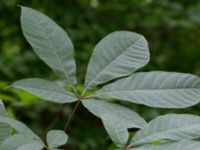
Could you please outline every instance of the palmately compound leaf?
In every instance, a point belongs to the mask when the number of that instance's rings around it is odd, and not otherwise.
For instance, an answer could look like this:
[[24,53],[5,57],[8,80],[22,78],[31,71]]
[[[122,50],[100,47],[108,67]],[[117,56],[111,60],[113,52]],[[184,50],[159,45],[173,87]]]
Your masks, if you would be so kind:
[[102,116],[101,114],[101,118],[103,122],[104,126],[110,137],[115,144],[118,148],[124,148],[128,140],[129,135],[128,130],[119,119],[118,117],[110,115],[109,113],[105,112]]
[[59,103],[68,103],[76,101],[77,98],[76,97],[74,94],[67,91],[62,87],[58,85],[58,84],[54,82],[41,79],[33,78],[31,79],[26,79],[20,80],[11,85],[13,86],[13,87],[21,89],[29,92],[45,100],[46,100]]
[[68,136],[64,131],[60,130],[52,130],[48,132],[47,137],[47,143],[50,148],[57,148],[67,143],[68,139]]
[[113,79],[129,75],[131,74],[148,63],[149,59],[149,53],[148,44],[145,38],[141,35],[133,32],[123,31],[118,31],[112,33],[108,35],[99,42],[94,49],[93,53],[89,62],[85,81],[85,85],[88,89],[89,88],[96,86],[96,85],[104,83]]
[[27,7],[20,7],[22,8],[21,17],[21,25],[24,35],[39,57],[50,67],[62,77],[66,79],[69,83],[70,84],[76,84],[76,78],[75,76],[76,72],[76,68],[74,58],[74,48],[72,43],[66,32],[52,20],[48,17],[40,12],[37,11]]
[[137,148],[133,148],[133,150],[199,150],[200,146],[200,142],[194,141],[184,141],[186,140],[178,142],[172,143],[163,144],[159,145],[155,145],[151,144],[143,146]]
[[[28,144],[32,145],[30,144],[35,144],[36,147],[37,145],[36,149],[25,149],[28,150],[42,150],[42,147],[44,147],[43,143],[35,141],[34,141],[30,138],[28,137],[30,136],[26,136],[22,134],[16,134],[14,135],[9,137],[5,140],[3,141],[1,146],[0,149],[3,150],[26,150],[24,149],[18,149],[21,147],[23,148],[23,146]],[[41,149],[37,149],[37,148],[40,144]]]
[[125,127],[130,128],[142,128],[146,125],[147,125],[146,121],[135,112],[125,107],[121,106],[117,104],[109,103],[110,102],[101,101],[93,99],[89,99],[87,100],[83,100],[82,102],[85,107],[93,114],[98,117],[101,118],[101,114],[102,115],[106,112],[113,116],[116,116],[120,121],[121,119],[121,123],[123,123]]
[[39,142],[43,143],[43,141],[34,133],[24,124],[22,122],[15,120],[11,118],[5,117],[0,117],[0,123],[3,123],[7,124],[18,132],[18,133],[28,137],[32,139],[33,140],[39,141]]
[[[0,146],[2,142],[3,141],[8,137],[10,136],[12,132],[11,128],[7,125],[3,123],[0,123]],[[0,99],[0,116],[6,116],[6,111],[3,103]]]
[[166,115],[160,116],[151,121],[150,122],[149,124],[139,131],[136,134],[131,141],[131,145],[138,145],[148,143],[152,143],[155,141],[175,141],[188,140],[200,138],[200,117],[198,116],[191,115],[185,114],[170,114]]
[[168,108],[183,108],[191,106],[197,104],[200,100],[200,78],[196,76],[189,74],[179,73],[165,72],[155,71],[153,72],[136,73],[126,78],[118,80],[113,83],[106,85],[98,91],[93,95],[100,98],[114,98],[140,104],[142,104],[153,107]]

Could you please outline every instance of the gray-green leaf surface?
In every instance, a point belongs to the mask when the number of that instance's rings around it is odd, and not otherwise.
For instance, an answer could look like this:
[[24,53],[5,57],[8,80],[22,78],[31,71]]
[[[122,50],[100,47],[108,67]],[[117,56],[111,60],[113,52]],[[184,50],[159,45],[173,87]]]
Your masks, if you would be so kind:
[[52,20],[48,17],[40,12],[37,11],[27,7],[20,7],[22,8],[21,17],[21,25],[24,35],[39,57],[50,67],[57,73],[62,77],[66,79],[71,84],[75,84],[76,82],[76,78],[75,76],[76,72],[76,68],[74,58],[74,49],[73,45],[66,32]]
[[[3,141],[8,137],[10,136],[12,132],[11,128],[7,125],[3,123],[0,122],[0,146],[2,142]],[[6,111],[3,103],[0,99],[0,116],[6,116]]]
[[151,121],[150,122],[149,124],[139,131],[136,134],[131,141],[131,145],[138,145],[146,143],[151,143],[155,141],[175,141],[195,139],[200,138],[200,117],[198,116],[183,114],[177,115],[179,114],[170,114],[166,115],[160,116]]
[[26,144],[30,143],[31,141],[31,139],[29,137],[25,136],[22,134],[16,134],[14,135],[9,137],[5,140],[3,141],[1,146],[0,149],[3,150],[18,150],[16,149],[23,145]]
[[74,94],[67,91],[62,87],[60,86],[55,82],[44,80],[42,79],[32,78],[30,79],[26,79],[20,80],[11,85],[13,86],[13,87],[21,89],[29,92],[45,100],[46,100],[59,103],[68,103],[76,101],[76,98]]
[[85,107],[92,113],[96,116],[100,118],[101,118],[101,114],[102,115],[106,112],[113,116],[115,116],[119,118],[120,121],[121,119],[121,123],[123,123],[125,127],[130,128],[142,128],[146,125],[147,125],[146,121],[135,112],[125,107],[121,106],[117,104],[110,103],[105,101],[101,101],[93,99],[89,99],[87,100],[83,100],[82,102]]
[[113,116],[106,112],[103,114],[102,114],[101,118],[103,122],[104,126],[110,137],[115,144],[118,148],[124,148],[124,147],[126,144],[128,140],[129,134],[127,129],[121,121],[117,116]]
[[142,104],[153,107],[168,108],[183,108],[191,106],[197,104],[200,100],[200,78],[194,75],[181,73],[168,72],[154,71],[155,72],[150,72],[136,73],[128,77],[118,80],[113,83],[106,85],[101,89],[99,91],[95,92],[94,96],[101,98],[114,98],[140,104]]
[[43,143],[41,139],[26,126],[26,125],[19,121],[15,120],[11,118],[5,117],[0,117],[0,123],[4,123],[7,124],[14,129],[19,133],[32,139],[32,140],[36,140],[42,143]]
[[132,150],[199,150],[200,148],[200,142],[194,141],[179,141],[181,142],[172,143],[157,145],[152,145],[154,144],[142,146],[137,148],[129,149]]
[[42,143],[36,142],[33,142],[23,145],[16,149],[17,150],[43,150],[44,145]]
[[85,85],[89,88],[96,86],[96,85],[104,83],[113,79],[132,74],[134,72],[148,63],[149,59],[149,53],[148,44],[145,38],[141,35],[133,32],[123,31],[118,31],[110,34],[105,37],[98,43],[94,49],[93,53],[89,62],[85,81]]
[[58,148],[58,147],[63,145],[67,143],[68,139],[68,136],[64,131],[60,130],[52,130],[48,132],[47,137],[47,142],[49,147],[52,148]]

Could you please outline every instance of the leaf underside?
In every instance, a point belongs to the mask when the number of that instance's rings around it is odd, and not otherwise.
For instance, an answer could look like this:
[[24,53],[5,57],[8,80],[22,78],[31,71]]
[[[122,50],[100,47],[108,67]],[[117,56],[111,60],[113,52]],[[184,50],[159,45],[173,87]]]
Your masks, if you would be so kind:
[[188,140],[200,138],[200,117],[198,116],[183,114],[177,115],[179,114],[170,114],[166,115],[160,116],[151,121],[150,122],[149,124],[139,131],[136,134],[133,138],[131,142],[131,145],[138,145],[147,143],[151,143],[155,141],[163,140],[168,141],[173,141]]
[[[12,132],[11,128],[7,125],[6,124],[0,123],[0,146],[3,140],[4,141],[6,138],[10,136]],[[0,116],[6,116],[6,111],[3,103],[0,99]]]
[[101,117],[103,117],[100,119],[102,119],[104,126],[110,137],[115,144],[118,148],[124,148],[124,147],[126,144],[128,140],[129,134],[128,135],[128,131],[127,129],[119,119],[119,118],[116,117],[118,116],[113,116],[108,113],[105,112]]
[[99,42],[94,49],[94,50],[89,62],[87,72],[86,74],[85,85],[87,88],[91,88],[95,86],[109,81],[113,79],[129,75],[131,74],[148,63],[149,59],[149,52],[148,45],[146,40],[143,36],[133,32],[123,31],[118,31],[112,33],[108,35]]
[[189,74],[169,72],[154,71],[151,72],[136,73],[130,76],[116,81],[110,84],[106,85],[101,89],[93,94],[94,97],[103,98],[113,98],[127,101],[139,104],[143,104],[151,107],[170,108],[183,108],[195,105],[200,101],[200,78],[196,76]]
[[92,113],[96,116],[100,118],[101,118],[101,114],[102,115],[106,112],[113,116],[116,116],[120,121],[121,119],[121,123],[123,123],[125,127],[130,128],[142,128],[146,125],[147,125],[146,121],[135,112],[125,107],[121,106],[117,104],[110,103],[105,101],[101,101],[93,99],[89,99],[87,100],[83,100],[82,102],[85,107]]
[[77,100],[76,96],[74,94],[67,91],[62,87],[57,84],[57,83],[50,81],[49,81],[42,79],[34,78],[30,78],[32,79],[26,79],[20,80],[11,85],[13,86],[13,87],[21,89],[29,92],[45,100],[46,100],[59,103],[68,103],[73,102]]
[[130,149],[131,150],[199,150],[200,146],[200,142],[194,141],[179,141],[181,142],[171,143],[159,145],[147,145],[136,148]]
[[52,130],[48,132],[47,137],[47,142],[49,147],[52,148],[56,148],[63,145],[67,143],[68,139],[68,135],[63,131],[59,130]]
[[74,48],[72,43],[66,32],[52,20],[48,17],[40,12],[37,11],[27,7],[20,7],[22,8],[21,17],[21,25],[23,33],[27,40],[33,48],[34,50],[41,59],[53,70],[57,73],[63,78],[67,80],[69,84],[73,85],[77,82],[75,77],[76,71],[76,67],[74,59]]

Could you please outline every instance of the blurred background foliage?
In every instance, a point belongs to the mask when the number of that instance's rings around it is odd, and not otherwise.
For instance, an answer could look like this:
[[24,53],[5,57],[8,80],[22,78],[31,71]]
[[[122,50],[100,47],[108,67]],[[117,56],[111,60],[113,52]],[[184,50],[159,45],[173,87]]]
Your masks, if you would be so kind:
[[[21,120],[30,126],[37,133],[44,137],[47,130],[52,127],[62,129],[70,113],[73,108],[74,104],[68,104],[63,106],[43,101],[23,91],[8,88],[11,83],[22,78],[38,77],[55,80],[56,76],[36,55],[23,36],[20,26],[20,8],[16,5],[24,5],[42,11],[53,19],[66,30],[74,43],[76,51],[76,60],[78,71],[78,78],[80,82],[83,82],[88,60],[96,43],[107,34],[116,30],[127,30],[137,32],[144,35],[149,42],[149,46],[151,51],[151,60],[149,64],[141,69],[142,71],[159,70],[186,72],[200,75],[200,0],[27,0],[0,0],[0,97],[6,104],[9,115]],[[70,140],[67,148],[71,150],[101,150],[106,149],[110,143],[109,139],[102,125],[101,121],[93,116],[81,106],[74,117],[69,129]],[[156,109],[127,103],[123,103],[139,113],[148,120],[153,118],[158,115],[171,112],[200,114],[200,107],[198,106],[182,110]],[[51,124],[54,119],[55,125]]]

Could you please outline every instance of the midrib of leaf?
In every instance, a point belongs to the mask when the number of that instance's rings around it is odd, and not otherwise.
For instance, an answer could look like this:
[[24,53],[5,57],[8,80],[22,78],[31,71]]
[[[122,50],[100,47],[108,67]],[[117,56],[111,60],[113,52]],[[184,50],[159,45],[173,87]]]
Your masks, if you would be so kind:
[[199,89],[200,91],[200,88],[168,88],[170,89],[166,88],[164,89],[143,89],[139,90],[131,89],[124,89],[120,90],[110,91],[107,90],[105,93],[104,91],[98,92],[93,94],[95,95],[108,94],[112,93],[125,92],[134,92],[149,91],[172,91],[177,90],[175,91],[180,90],[198,90]]
[[[34,90],[38,90],[42,89],[43,91],[50,92],[48,91],[55,93],[60,93],[66,95],[66,91],[65,93],[65,91],[56,91],[54,88],[54,91],[51,91],[44,88],[40,88],[40,89],[33,87],[28,87],[26,88],[30,88]],[[74,96],[70,93],[67,93],[68,94],[71,96]]]
[[136,40],[128,46],[127,46],[126,50],[121,53],[121,54],[117,56],[112,60],[110,61],[108,65],[95,75],[95,77],[91,80],[87,86],[86,85],[85,92],[86,92],[89,87],[93,82],[94,80],[100,76],[102,72],[108,68],[115,60],[125,53],[127,49],[128,49],[135,43],[139,42],[142,38],[140,36],[140,38]]
[[[60,65],[61,67],[62,65],[62,68],[68,81],[69,81],[71,86],[72,86],[72,88],[76,94],[76,91],[67,73],[65,69],[63,64],[59,58],[59,57],[56,51],[52,51],[53,54],[54,52]],[[37,21],[35,22],[38,26],[38,29],[41,30],[41,31],[46,37],[50,44],[52,48],[56,50],[56,49],[52,43],[49,37],[46,33],[46,32],[42,30],[41,24],[37,23]],[[34,24],[30,22],[28,23],[32,24],[34,27]]]
[[[179,127],[181,128],[177,127],[172,129],[167,130],[167,129],[164,131],[159,132],[155,133],[152,134],[141,138],[138,139],[140,140],[134,140],[133,145],[139,145],[137,143],[141,144],[140,143],[140,141],[144,141],[142,140],[149,138],[147,137],[155,136],[161,134],[163,134],[169,132],[177,131],[177,129],[180,130],[182,130],[188,127],[188,128],[192,129],[190,128],[194,128],[199,127],[200,129],[200,122],[199,124],[193,125],[187,125],[183,127]],[[147,143],[146,141],[145,143]]]

